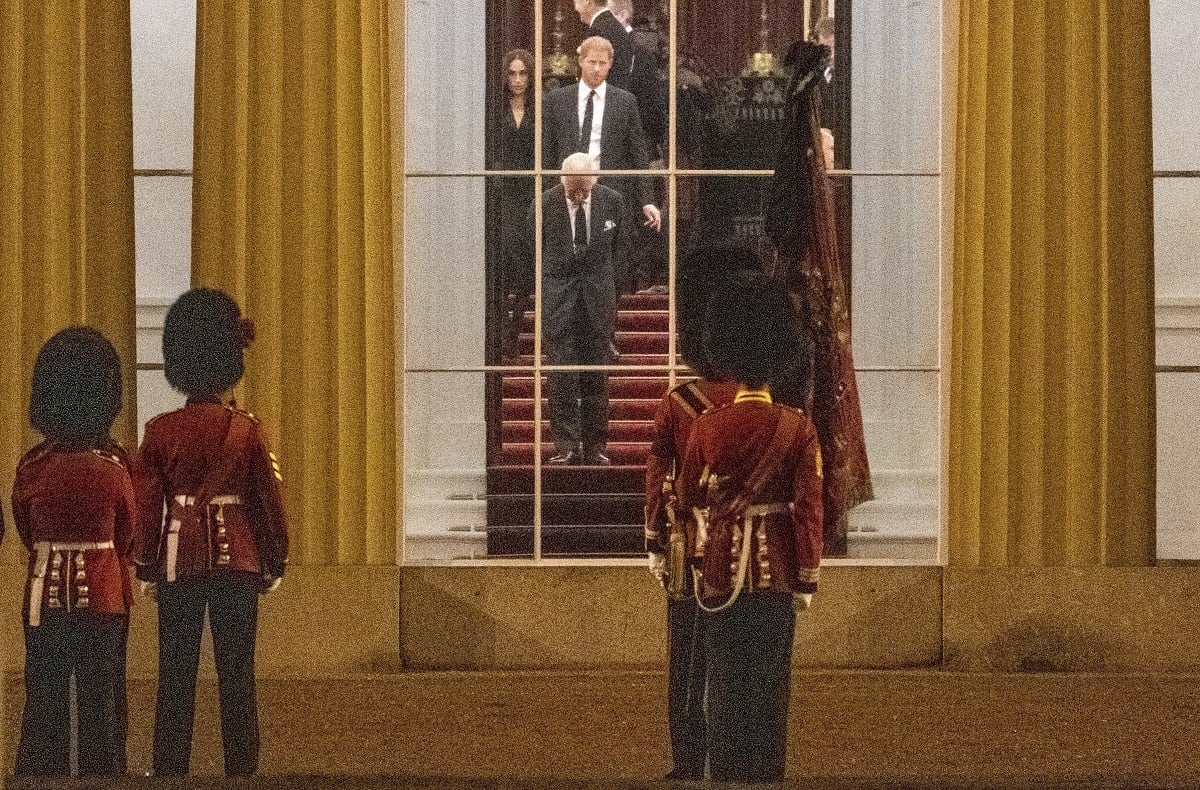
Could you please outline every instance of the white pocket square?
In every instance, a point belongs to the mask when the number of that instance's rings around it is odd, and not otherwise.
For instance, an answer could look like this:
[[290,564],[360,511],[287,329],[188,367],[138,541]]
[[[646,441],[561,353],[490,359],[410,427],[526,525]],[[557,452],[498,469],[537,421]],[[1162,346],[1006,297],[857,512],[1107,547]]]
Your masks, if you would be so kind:
[[616,221],[609,219],[611,220],[606,220],[604,226],[603,230],[607,231],[611,230],[616,227]]

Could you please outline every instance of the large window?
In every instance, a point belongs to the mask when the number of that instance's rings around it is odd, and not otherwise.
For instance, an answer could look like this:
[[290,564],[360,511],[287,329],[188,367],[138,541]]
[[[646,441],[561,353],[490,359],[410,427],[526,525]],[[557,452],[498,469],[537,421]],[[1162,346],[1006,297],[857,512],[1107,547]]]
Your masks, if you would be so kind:
[[1161,560],[1200,560],[1200,492],[1195,484],[1200,477],[1200,463],[1196,451],[1196,437],[1200,431],[1200,170],[1200,141],[1195,133],[1200,121],[1200,105],[1197,101],[1195,75],[1200,66],[1200,54],[1194,45],[1200,35],[1200,19],[1195,4],[1186,0],[1152,0],[1151,9],[1155,189],[1155,228],[1158,426],[1158,555]]
[[[633,3],[634,73],[647,66],[661,104],[639,103],[637,118],[647,140],[647,161],[602,178],[631,201],[661,208],[662,229],[631,228],[629,253],[615,262],[615,316],[608,339],[616,350],[561,363],[546,327],[557,320],[545,277],[549,266],[535,235],[565,232],[542,210],[527,224],[534,197],[558,184],[560,162],[513,156],[521,132],[542,140],[553,126],[552,89],[575,85],[583,23],[567,0],[475,2],[428,0],[407,3],[405,104],[404,553],[405,561],[533,560],[630,557],[642,554],[642,481],[656,404],[669,385],[689,374],[675,355],[673,294],[677,264],[688,248],[707,239],[738,236],[772,256],[762,228],[767,184],[774,166],[785,106],[781,62],[791,43],[822,30],[833,35],[835,56],[822,92],[823,124],[831,133],[836,170],[831,174],[843,274],[850,297],[857,379],[876,498],[849,513],[848,558],[936,562],[939,532],[942,279],[940,250],[941,6],[933,0],[896,2]],[[578,463],[551,463],[562,454],[563,417],[550,414],[549,392],[568,382],[591,394],[598,379],[606,384],[604,463],[586,445],[590,418],[583,414]],[[511,50],[535,51],[522,123],[516,124],[508,89]]]

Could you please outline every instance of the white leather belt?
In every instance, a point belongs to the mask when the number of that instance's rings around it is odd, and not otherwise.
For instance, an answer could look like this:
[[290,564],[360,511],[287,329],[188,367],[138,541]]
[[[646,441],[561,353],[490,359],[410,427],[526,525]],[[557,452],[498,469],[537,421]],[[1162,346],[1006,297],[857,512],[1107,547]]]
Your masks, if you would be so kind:
[[751,505],[746,508],[743,514],[743,520],[750,519],[756,517],[774,514],[789,513],[793,511],[793,504],[789,502],[778,502],[765,504]]
[[[719,612],[731,606],[739,597],[742,587],[747,584],[747,570],[756,519],[769,515],[793,512],[793,502],[777,502],[746,506],[740,519],[742,526],[742,547],[739,553],[738,565],[731,595],[724,603],[713,607],[706,606],[701,599],[702,578],[699,571],[693,567],[694,583],[694,596],[699,607],[706,612],[713,613]],[[707,516],[707,509],[695,508],[699,528],[706,528]]]
[[39,541],[34,543],[35,561],[29,595],[29,626],[35,627],[40,625],[40,613],[45,580],[51,554],[58,552],[74,552],[108,550],[115,549],[114,544],[112,540],[100,542],[67,542]]
[[[176,580],[176,571],[181,523],[178,519],[173,518],[168,522],[166,541],[166,582],[172,582]],[[209,500],[209,506],[238,505],[242,504],[240,497],[235,495],[221,495],[213,497]],[[174,501],[184,507],[195,506],[195,496],[179,494],[174,497]]]

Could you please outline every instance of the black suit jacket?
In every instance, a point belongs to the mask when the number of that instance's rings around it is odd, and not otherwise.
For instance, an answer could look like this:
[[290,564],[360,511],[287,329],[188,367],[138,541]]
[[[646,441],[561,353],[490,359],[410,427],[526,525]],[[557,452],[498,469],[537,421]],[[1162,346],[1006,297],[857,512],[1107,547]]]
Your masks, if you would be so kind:
[[[621,170],[648,169],[649,162],[636,99],[631,93],[609,84],[606,90],[604,113],[601,126],[600,170]],[[578,108],[578,83],[553,90],[545,99],[543,109],[543,168],[558,169],[566,158],[577,151],[581,121]],[[610,176],[602,178],[602,183],[621,192],[640,207],[652,203],[652,191],[648,179],[623,176]]]
[[[583,326],[593,339],[602,338],[605,351],[614,326],[616,311],[613,259],[619,249],[629,242],[624,201],[620,193],[597,183],[592,192],[591,224],[587,248],[580,256],[575,254],[570,217],[563,187],[560,183],[542,194],[543,230],[542,239],[543,251],[542,272],[544,329],[548,341],[553,342],[564,333]],[[526,248],[532,270],[535,233],[535,213],[532,204],[526,218]],[[586,315],[580,316],[577,309],[582,303]]]
[[606,9],[598,14],[584,33],[584,37],[601,36],[607,39],[613,46],[613,61],[607,79],[609,84],[628,90],[633,57],[633,41],[629,33],[611,11]]
[[[621,245],[627,243],[624,199],[618,192],[599,183],[592,190],[591,224],[587,249],[582,256],[575,255],[571,221],[563,185],[560,183],[542,193],[543,231],[543,276],[548,277],[568,277],[592,274],[602,269]],[[535,213],[532,204],[526,216],[526,247],[532,264],[533,243],[535,236]]]

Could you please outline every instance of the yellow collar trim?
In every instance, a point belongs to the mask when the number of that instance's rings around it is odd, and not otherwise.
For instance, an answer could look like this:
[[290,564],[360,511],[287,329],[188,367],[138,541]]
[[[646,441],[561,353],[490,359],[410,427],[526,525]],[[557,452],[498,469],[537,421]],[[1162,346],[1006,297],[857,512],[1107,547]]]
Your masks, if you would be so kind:
[[735,396],[734,403],[751,402],[760,402],[770,404],[774,403],[769,391],[764,389],[760,390],[740,389]]

